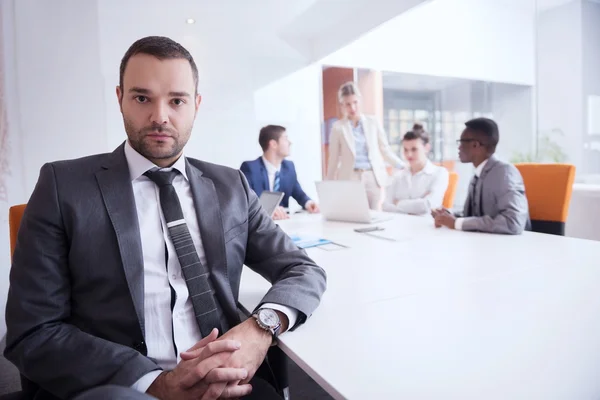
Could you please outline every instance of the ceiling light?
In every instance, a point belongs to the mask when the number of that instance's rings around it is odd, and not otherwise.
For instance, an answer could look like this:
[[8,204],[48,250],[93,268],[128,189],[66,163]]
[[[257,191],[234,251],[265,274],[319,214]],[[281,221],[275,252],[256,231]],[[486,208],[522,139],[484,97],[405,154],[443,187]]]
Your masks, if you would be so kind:
[[186,21],[187,24],[193,24],[195,23],[195,19],[191,18],[188,18]]

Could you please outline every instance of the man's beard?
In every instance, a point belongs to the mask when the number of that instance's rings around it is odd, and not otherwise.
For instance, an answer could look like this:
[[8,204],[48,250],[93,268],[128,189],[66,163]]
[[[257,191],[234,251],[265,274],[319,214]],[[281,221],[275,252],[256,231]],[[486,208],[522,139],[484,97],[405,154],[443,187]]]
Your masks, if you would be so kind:
[[[179,142],[180,136],[176,130],[157,124],[137,130],[134,125],[124,118],[124,124],[131,146],[141,155],[148,159],[167,159],[175,157],[181,153],[187,141],[183,142]],[[149,140],[144,140],[150,132],[166,133],[173,142],[172,144],[158,147],[151,144]],[[189,138],[189,131],[188,134],[183,136]],[[189,130],[191,131],[191,126]]]

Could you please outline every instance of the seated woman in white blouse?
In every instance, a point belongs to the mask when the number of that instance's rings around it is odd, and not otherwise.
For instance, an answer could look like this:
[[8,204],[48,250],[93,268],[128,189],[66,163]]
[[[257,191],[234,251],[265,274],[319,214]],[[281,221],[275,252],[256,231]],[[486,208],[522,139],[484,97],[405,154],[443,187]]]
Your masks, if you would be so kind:
[[388,188],[385,200],[383,204],[383,211],[387,211],[418,215],[427,214],[433,209],[442,207],[443,198],[449,183],[449,172],[443,167],[437,166],[430,162],[427,156],[430,150],[429,136],[424,130],[414,130],[406,133],[403,138],[403,153],[408,165],[396,175]]

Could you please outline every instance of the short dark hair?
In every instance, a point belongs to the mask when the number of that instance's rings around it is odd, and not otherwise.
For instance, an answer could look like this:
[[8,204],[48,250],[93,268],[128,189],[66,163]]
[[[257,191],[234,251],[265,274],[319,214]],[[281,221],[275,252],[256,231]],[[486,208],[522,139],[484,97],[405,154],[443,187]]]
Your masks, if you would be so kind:
[[428,133],[423,130],[418,130],[414,131],[410,131],[405,134],[402,141],[421,139],[423,143],[424,144],[428,144],[430,140]]
[[193,58],[186,48],[180,44],[167,37],[157,36],[149,36],[138,40],[132,44],[126,52],[121,61],[119,83],[121,90],[124,90],[123,85],[123,80],[125,69],[130,58],[138,54],[145,54],[153,56],[160,60],[171,59],[186,59],[190,64],[194,78],[195,94],[197,94],[199,77],[198,69]]
[[480,117],[480,118],[471,119],[464,124],[470,130],[481,136],[483,138],[482,145],[488,149],[491,153],[495,152],[496,147],[499,142],[499,129],[497,123],[491,119],[487,118]]
[[338,100],[341,104],[343,102],[343,98],[347,96],[354,95],[358,96],[359,97],[361,96],[360,91],[358,87],[354,82],[350,81],[345,83],[341,85],[338,91]]
[[278,141],[282,135],[286,130],[286,128],[282,126],[276,125],[267,125],[260,130],[259,137],[259,143],[263,151],[265,151],[269,148],[269,144],[271,140]]

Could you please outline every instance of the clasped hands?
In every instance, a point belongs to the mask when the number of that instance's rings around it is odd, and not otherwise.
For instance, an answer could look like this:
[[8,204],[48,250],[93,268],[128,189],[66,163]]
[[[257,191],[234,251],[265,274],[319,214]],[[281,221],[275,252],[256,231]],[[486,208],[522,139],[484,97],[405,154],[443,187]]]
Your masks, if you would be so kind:
[[440,209],[435,209],[431,211],[431,215],[434,219],[435,228],[439,228],[443,226],[447,227],[451,229],[455,229],[456,217],[448,210],[444,208],[438,208]]
[[227,332],[219,339],[217,328],[191,348],[181,354],[181,362],[172,370],[161,373],[148,389],[147,393],[161,400],[182,399],[193,399],[210,400],[217,399],[238,398],[248,395],[252,390],[250,381],[263,361],[272,342],[271,333],[260,328],[254,318],[250,318]]

